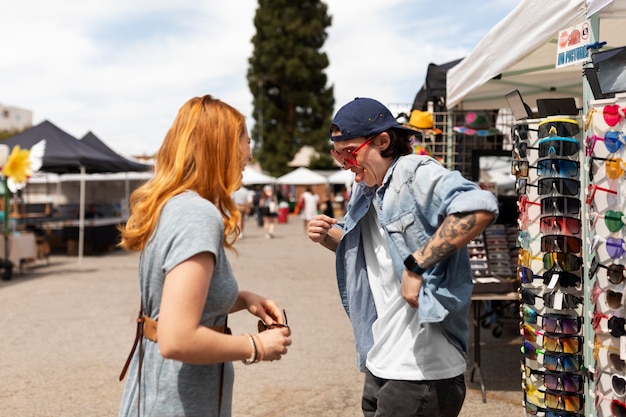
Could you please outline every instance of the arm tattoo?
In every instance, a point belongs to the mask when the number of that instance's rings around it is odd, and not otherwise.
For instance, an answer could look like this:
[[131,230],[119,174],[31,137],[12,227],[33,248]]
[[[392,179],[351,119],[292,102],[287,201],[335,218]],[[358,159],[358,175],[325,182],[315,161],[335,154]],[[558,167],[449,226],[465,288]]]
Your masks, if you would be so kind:
[[[449,242],[449,240],[465,236],[476,226],[476,217],[475,213],[464,213],[460,214],[454,214],[447,217],[439,228],[438,232],[430,238],[426,244],[419,250],[423,258],[423,263],[422,267],[429,267],[439,262],[447,257],[458,249],[456,246]],[[426,257],[426,248],[430,249],[430,255]],[[439,245],[435,244],[435,241],[441,241]]]
[[462,237],[468,234],[468,232],[476,226],[476,217],[475,213],[464,213],[462,214],[454,214],[447,217],[446,218],[440,227],[439,237],[442,239],[453,239],[457,237]]

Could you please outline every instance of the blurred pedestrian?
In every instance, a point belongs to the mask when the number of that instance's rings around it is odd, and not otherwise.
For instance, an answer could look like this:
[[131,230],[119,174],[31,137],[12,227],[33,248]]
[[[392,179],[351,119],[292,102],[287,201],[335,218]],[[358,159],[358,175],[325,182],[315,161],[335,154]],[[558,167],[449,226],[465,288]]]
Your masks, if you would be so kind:
[[260,200],[263,194],[262,187],[258,185],[255,188],[254,192],[253,201],[253,209],[257,219],[257,223],[258,227],[263,227],[263,216],[262,211],[260,207]]
[[301,194],[300,199],[302,202],[300,210],[300,216],[303,221],[305,235],[307,234],[308,228],[308,223],[312,220],[314,216],[318,214],[318,207],[319,197],[317,194],[313,194],[311,186],[306,186],[305,191]]
[[249,192],[247,188],[242,185],[239,189],[232,194],[233,200],[240,214],[238,225],[239,227],[239,238],[242,238],[244,233],[244,227],[246,218],[249,213],[250,207],[249,196]]
[[322,214],[310,221],[309,238],[336,252],[339,291],[353,328],[359,369],[366,373],[361,408],[366,417],[381,416],[407,417],[428,416],[453,417],[459,415],[466,393],[464,376],[469,339],[468,316],[473,286],[467,244],[484,230],[499,213],[496,196],[462,177],[458,171],[449,171],[432,158],[412,153],[412,137],[416,132],[400,125],[385,106],[373,99],[358,98],[339,109],[331,125],[330,134],[335,148],[330,152],[344,169],[351,169],[355,174],[355,183],[343,223]]
[[[234,108],[210,95],[190,99],[181,107],[156,156],[155,176],[131,195],[131,215],[122,231],[121,246],[127,250],[140,251],[139,280],[141,307],[137,323],[137,338],[120,379],[128,372],[119,412],[120,417],[144,415],[159,416],[230,416],[233,384],[233,360],[243,360],[246,364],[280,359],[290,344],[290,329],[284,325],[286,320],[275,302],[254,293],[239,290],[224,249],[232,250],[238,234],[238,212],[230,195],[241,186],[242,172],[251,158],[249,137],[244,116]],[[227,325],[227,315],[245,309],[276,328],[257,334],[231,335]]]
[[324,214],[329,217],[335,217],[333,202],[334,197],[330,189],[326,189],[324,196],[320,204],[321,213]]
[[263,225],[265,233],[265,238],[269,239],[274,237],[274,232],[276,221],[278,214],[278,200],[271,185],[267,185],[263,187],[263,192],[260,198],[259,203],[263,219]]

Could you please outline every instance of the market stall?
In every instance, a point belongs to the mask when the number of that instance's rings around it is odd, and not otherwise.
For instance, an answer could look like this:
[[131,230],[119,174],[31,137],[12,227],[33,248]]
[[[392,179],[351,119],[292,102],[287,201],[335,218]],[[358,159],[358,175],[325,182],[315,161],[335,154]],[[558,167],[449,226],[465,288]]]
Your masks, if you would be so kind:
[[[511,171],[516,177],[518,216],[518,243],[517,278],[520,285],[520,327],[523,338],[522,393],[526,412],[535,415],[551,414],[574,416],[626,416],[626,352],[623,348],[626,334],[625,281],[626,247],[624,225],[626,212],[623,152],[625,146],[626,88],[603,88],[599,95],[591,89],[594,76],[605,76],[607,64],[619,66],[613,77],[620,77],[626,70],[621,53],[625,44],[626,1],[586,0],[553,1],[523,0],[513,11],[491,30],[467,57],[447,72],[447,105],[462,110],[509,107],[505,96],[516,88],[532,109],[530,114],[519,116],[512,130],[513,149]],[[574,113],[538,115],[543,99],[572,98],[578,108]],[[560,56],[557,47],[577,42],[582,43],[570,56]],[[594,60],[610,49],[614,50],[612,62]],[[569,58],[576,62],[563,66]]]

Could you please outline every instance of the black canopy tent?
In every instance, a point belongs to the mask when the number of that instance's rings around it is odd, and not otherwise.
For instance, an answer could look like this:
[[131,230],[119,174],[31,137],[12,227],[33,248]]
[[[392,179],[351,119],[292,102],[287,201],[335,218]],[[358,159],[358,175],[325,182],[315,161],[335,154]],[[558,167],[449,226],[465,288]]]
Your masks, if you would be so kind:
[[97,150],[99,153],[110,156],[114,160],[114,164],[119,168],[114,172],[144,172],[152,169],[151,165],[144,164],[130,160],[118,154],[110,148],[103,142],[91,131],[81,138],[80,142],[84,143]]
[[81,173],[80,185],[79,233],[78,240],[78,259],[82,260],[84,246],[85,182],[84,173],[112,173],[132,171],[148,171],[150,166],[133,162],[117,154],[98,139],[89,139],[84,143],[61,129],[47,120],[41,123],[0,142],[8,145],[11,151],[15,146],[25,149],[31,149],[31,147],[45,138],[46,144],[40,171],[59,174]]
[[82,142],[47,120],[3,141],[11,150],[17,145],[23,149],[29,149],[41,140],[46,139],[46,146],[40,171],[60,174],[69,173],[79,173],[83,171],[89,173],[120,172],[120,167],[115,163],[117,159]]
[[458,64],[463,59],[458,59],[441,65],[430,63],[428,66],[426,77],[424,84],[417,93],[411,110],[420,110],[424,111],[428,110],[428,101],[433,102],[434,106],[434,112],[442,112],[447,111],[446,104],[446,78],[448,70]]

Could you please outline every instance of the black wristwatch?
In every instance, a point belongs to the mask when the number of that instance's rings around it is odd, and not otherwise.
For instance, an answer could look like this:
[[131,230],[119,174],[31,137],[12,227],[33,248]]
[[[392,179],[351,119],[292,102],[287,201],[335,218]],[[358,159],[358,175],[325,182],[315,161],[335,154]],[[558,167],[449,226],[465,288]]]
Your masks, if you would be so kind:
[[404,260],[404,264],[407,269],[419,275],[424,275],[422,274],[426,271],[424,268],[420,267],[418,263],[412,254],[411,254]]

